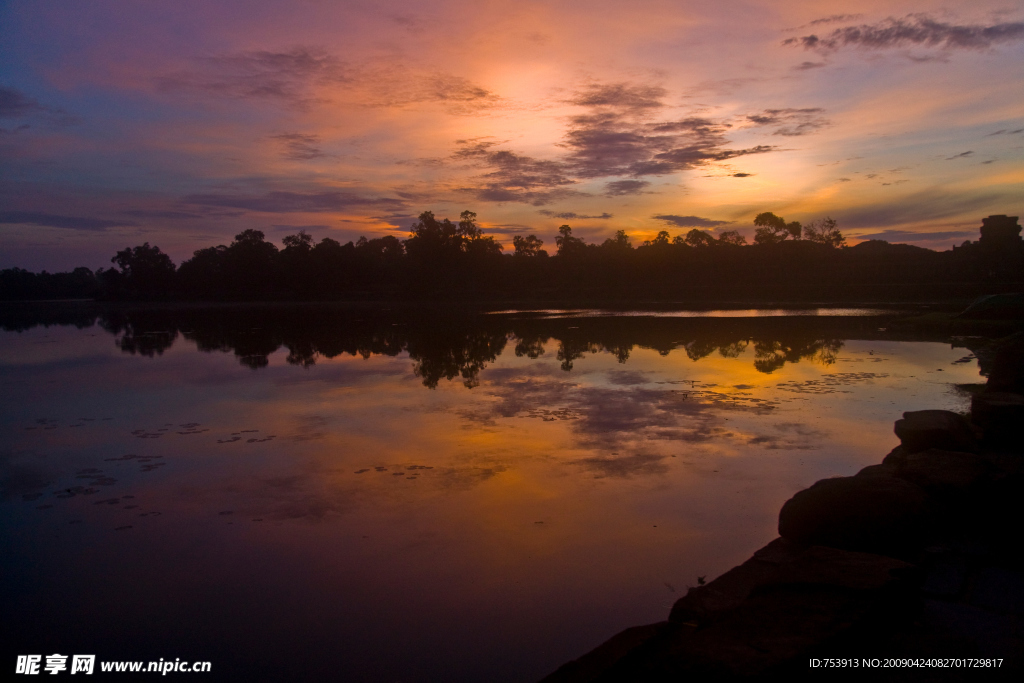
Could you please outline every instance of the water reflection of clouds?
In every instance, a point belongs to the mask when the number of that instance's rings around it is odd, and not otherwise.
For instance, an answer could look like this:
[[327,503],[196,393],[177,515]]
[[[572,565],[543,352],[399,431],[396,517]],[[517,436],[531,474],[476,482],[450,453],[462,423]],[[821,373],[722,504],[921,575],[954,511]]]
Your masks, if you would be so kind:
[[594,473],[596,478],[613,477],[626,478],[638,475],[658,475],[667,474],[669,470],[668,466],[663,462],[668,456],[649,453],[635,453],[630,455],[620,456],[593,456],[569,461],[570,464],[579,465],[585,469]]
[[602,372],[574,373],[572,382],[553,373],[552,366],[535,363],[524,367],[503,367],[484,373],[481,386],[491,399],[484,407],[479,404],[460,413],[467,422],[497,429],[500,419],[517,418],[564,422],[575,448],[593,450],[595,454],[569,461],[604,476],[626,476],[664,473],[668,468],[661,461],[667,456],[654,451],[685,444],[701,444],[717,440],[733,439],[777,449],[810,447],[806,441],[819,433],[801,429],[795,424],[780,426],[779,433],[768,436],[742,434],[727,424],[725,415],[739,413],[755,416],[769,416],[779,404],[741,392],[716,391],[709,388],[694,388],[694,382],[682,384],[657,379],[662,375],[649,371],[606,370]]

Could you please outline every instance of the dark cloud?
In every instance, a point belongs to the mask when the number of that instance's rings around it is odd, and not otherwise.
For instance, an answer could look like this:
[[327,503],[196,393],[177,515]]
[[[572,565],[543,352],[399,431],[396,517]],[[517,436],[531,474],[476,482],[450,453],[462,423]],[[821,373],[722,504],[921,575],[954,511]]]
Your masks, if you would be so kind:
[[425,27],[425,22],[421,17],[414,15],[395,15],[391,17],[391,21],[412,33],[422,33]]
[[536,227],[522,224],[489,224],[487,227],[487,233],[506,234],[510,234],[512,235],[525,233],[536,232]]
[[732,177],[736,177],[740,178],[753,176],[754,174],[743,172],[732,173]]
[[961,231],[942,231],[920,232],[897,230],[887,230],[871,233],[854,236],[859,240],[883,240],[888,242],[899,243],[927,242],[970,239],[977,238],[979,234],[979,230]]
[[390,198],[371,198],[340,191],[332,191],[316,193],[305,193],[282,191],[276,191],[258,195],[196,194],[185,197],[183,201],[190,204],[233,208],[271,213],[306,212],[324,212],[344,210],[353,207],[375,206],[399,209],[405,208],[405,204],[402,200]]
[[805,26],[810,26],[847,21],[858,18],[863,14],[837,14],[811,21]]
[[135,226],[136,223],[112,220],[73,216],[64,216],[38,212],[4,211],[0,213],[0,224],[27,224],[76,230],[91,231],[101,231],[114,227],[122,227]]
[[0,118],[18,118],[35,113],[46,111],[38,102],[15,89],[0,86]]
[[610,197],[627,195],[642,194],[644,189],[650,185],[650,182],[641,180],[621,180],[609,182],[605,186],[605,195]]
[[837,216],[841,229],[852,228],[867,228],[871,229],[902,225],[924,221],[949,219],[965,216],[977,215],[979,225],[982,216],[994,213],[1007,213],[1000,206],[1014,205],[1019,202],[1019,194],[1008,191],[989,191],[982,194],[964,193],[934,189],[899,197],[898,201],[882,202],[845,211]]
[[463,77],[438,71],[423,72],[397,62],[385,62],[357,71],[354,76],[355,82],[352,87],[362,95],[362,102],[365,106],[378,107],[399,107],[432,102],[441,104],[450,114],[468,114],[498,106],[503,101],[499,96]]
[[326,231],[331,229],[329,225],[319,224],[291,225],[281,224],[274,224],[271,226],[274,231],[287,231],[298,232],[303,231],[307,232],[320,231]]
[[582,193],[567,188],[577,182],[567,172],[565,165],[559,161],[539,160],[507,150],[495,149],[496,142],[475,140],[456,141],[462,146],[452,157],[457,160],[467,161],[479,166],[494,169],[477,178],[479,186],[462,190],[473,193],[479,200],[499,202],[520,202],[541,205]]
[[193,219],[204,218],[203,214],[183,211],[169,210],[126,210],[121,212],[122,214],[142,218],[159,218],[176,220],[179,219]]
[[311,87],[315,85],[350,82],[351,78],[348,67],[337,58],[322,50],[300,47],[289,51],[280,52],[260,50],[210,57],[200,60],[197,69],[159,77],[156,81],[157,88],[166,91],[188,90],[241,99],[275,100],[297,106],[307,106],[312,100]]
[[825,62],[817,62],[805,61],[800,64],[793,67],[792,66],[793,70],[804,71],[824,67],[828,64]]
[[280,141],[284,148],[283,156],[290,159],[299,160],[308,160],[318,158],[325,156],[324,152],[317,146],[320,140],[319,136],[310,134],[292,133],[272,135],[272,139]]
[[782,109],[768,109],[759,114],[745,116],[747,121],[757,126],[778,126],[773,134],[787,136],[798,136],[808,134],[828,125],[829,121],[820,115],[825,111],[820,108],[786,108]]
[[[665,92],[661,87],[612,84],[605,86],[594,85],[577,94],[572,103],[589,108],[590,112],[570,117],[567,131],[560,146],[568,152],[558,160],[539,160],[504,149],[494,140],[480,139],[456,141],[461,147],[452,158],[467,161],[493,170],[477,178],[478,186],[461,189],[484,201],[515,201],[541,205],[581,193],[569,187],[583,180],[616,176],[637,179],[612,181],[606,184],[606,196],[637,194],[649,184],[639,177],[676,173],[743,156],[777,151],[776,145],[761,145],[744,149],[729,149],[725,134],[732,127],[729,123],[693,116],[675,120],[652,120],[651,115],[660,105]],[[816,109],[780,109],[767,112],[779,126],[778,134],[799,135],[823,124]]]
[[24,124],[16,127],[12,129],[8,129],[0,128],[0,137],[8,136],[12,136],[22,131],[28,130],[32,127],[28,124]]
[[609,219],[614,218],[612,214],[606,212],[599,215],[592,215],[578,214],[574,212],[558,212],[558,213],[548,210],[540,210],[538,213],[549,217],[561,219]]
[[975,153],[972,151],[966,151],[961,153],[960,153],[947,158],[944,160],[951,160],[968,157],[973,155]]
[[493,93],[486,89],[473,83],[465,78],[448,74],[436,74],[423,80],[423,99],[428,100],[463,102],[475,102],[481,100],[490,100],[496,98]]
[[730,125],[697,116],[674,121],[650,122],[639,119],[630,112],[598,112],[573,117],[564,145],[571,151],[566,162],[579,177],[629,176],[662,175],[695,168],[714,162],[751,154],[774,151],[775,147],[762,145],[753,148],[736,150],[723,148],[729,142],[724,136]]
[[157,88],[164,91],[192,91],[212,96],[276,101],[300,109],[331,101],[322,92],[325,87],[343,85],[348,91],[347,101],[373,107],[399,107],[422,102],[440,102],[453,113],[464,113],[500,103],[498,96],[462,77],[437,71],[427,72],[392,59],[360,64],[349,63],[320,48],[300,47],[288,51],[259,50],[209,57],[197,61],[194,68],[156,78]]
[[[81,120],[59,108],[44,106],[31,97],[16,89],[3,86],[0,86],[0,119],[23,119],[29,117],[40,119],[47,124],[60,126],[77,123]],[[0,133],[8,135],[17,131],[29,129],[29,125],[22,125],[12,130],[6,130],[0,129]]]
[[837,28],[822,38],[814,34],[784,40],[782,45],[797,45],[810,49],[826,52],[850,46],[876,50],[881,49],[918,46],[948,49],[985,49],[999,43],[1024,40],[1024,23],[1018,22],[1000,23],[988,26],[978,25],[959,25],[937,21],[924,14],[912,14],[900,19],[890,18],[877,23]]
[[730,224],[731,221],[714,220],[695,216],[663,215],[656,215],[652,217],[657,220],[661,220],[679,227],[713,228]]
[[664,106],[662,99],[668,94],[665,89],[657,86],[633,85],[622,83],[616,84],[596,84],[588,86],[575,94],[569,101],[572,104],[589,107],[610,107],[634,109],[643,109],[658,108]]
[[989,134],[986,136],[1007,135],[1012,135],[1017,134],[1024,133],[1024,128],[1021,128],[1012,130],[1002,129]]

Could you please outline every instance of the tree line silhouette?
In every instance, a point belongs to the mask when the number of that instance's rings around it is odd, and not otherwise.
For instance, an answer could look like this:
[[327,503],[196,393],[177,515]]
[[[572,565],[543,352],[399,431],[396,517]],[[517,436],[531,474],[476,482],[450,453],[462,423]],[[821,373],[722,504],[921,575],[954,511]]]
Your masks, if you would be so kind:
[[944,252],[875,240],[848,247],[835,219],[827,218],[803,226],[766,211],[756,216],[753,245],[737,231],[725,231],[716,236],[697,228],[672,236],[667,230],[635,247],[624,230],[596,245],[574,235],[569,225],[560,226],[551,255],[537,235],[514,235],[512,253],[504,253],[502,246],[479,227],[475,212],[463,211],[458,222],[442,219],[424,211],[404,241],[390,235],[343,244],[329,237],[318,240],[304,231],[284,237],[280,248],[255,229],[244,230],[229,244],[200,249],[178,266],[157,246],[148,243],[118,251],[111,260],[115,267],[95,271],[82,267],[66,273],[33,273],[17,268],[0,271],[0,300],[91,298],[115,300],[218,300],[222,301],[432,299],[475,300],[722,300],[753,301],[777,298],[814,301],[858,298],[966,296],[995,291],[1019,291],[1024,283],[1024,257],[1016,217],[992,216],[983,220],[996,227],[981,239]]

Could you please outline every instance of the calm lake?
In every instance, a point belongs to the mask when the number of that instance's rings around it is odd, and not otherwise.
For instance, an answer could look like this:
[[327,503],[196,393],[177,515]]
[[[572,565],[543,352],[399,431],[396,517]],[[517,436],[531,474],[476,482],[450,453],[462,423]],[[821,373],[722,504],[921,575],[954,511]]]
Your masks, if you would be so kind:
[[700,576],[711,580],[775,537],[778,510],[793,493],[824,477],[850,474],[880,459],[898,443],[891,426],[903,411],[929,408],[966,409],[969,397],[954,385],[984,381],[971,351],[981,340],[915,337],[890,327],[894,312],[853,310],[651,312],[545,311],[481,314],[365,307],[293,306],[187,309],[98,309],[69,306],[6,309],[0,319],[0,517],[4,654],[96,654],[99,660],[209,660],[216,680],[534,681],[626,627],[658,621]]

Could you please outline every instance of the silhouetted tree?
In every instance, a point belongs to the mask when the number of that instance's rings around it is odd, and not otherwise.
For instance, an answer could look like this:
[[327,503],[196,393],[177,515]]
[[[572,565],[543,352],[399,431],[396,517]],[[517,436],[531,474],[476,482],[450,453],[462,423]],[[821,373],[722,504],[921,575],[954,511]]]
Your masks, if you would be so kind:
[[145,298],[164,297],[169,295],[173,287],[176,268],[172,260],[157,247],[146,244],[118,251],[110,260],[119,267],[123,284],[129,296],[140,296]]
[[265,298],[275,290],[277,246],[265,240],[264,232],[254,229],[247,229],[238,234],[225,253],[228,263],[228,279],[234,286],[234,298]]
[[523,257],[547,256],[547,252],[541,248],[544,242],[534,235],[530,235],[526,237],[515,235],[512,240],[515,251],[513,256]]
[[[45,270],[38,274],[19,268],[11,268],[0,271],[0,300],[80,299],[99,297],[102,292],[102,282],[98,275],[104,272],[102,268],[96,273],[86,267],[79,267],[70,272],[49,273]],[[109,270],[120,280],[120,273],[113,269]]]
[[182,263],[178,270],[179,279],[182,289],[190,298],[211,299],[217,299],[229,296],[233,287],[229,280],[230,275],[227,262],[227,247],[223,245],[195,250],[192,258]]
[[439,222],[431,211],[425,211],[420,214],[417,222],[412,225],[410,238],[405,241],[406,252],[415,260],[452,262],[462,250],[463,237],[459,227],[446,218]]
[[462,250],[471,256],[471,260],[477,261],[502,254],[503,247],[491,236],[486,236],[476,223],[477,213],[466,210],[461,213],[458,228],[459,234],[462,238]]
[[559,234],[555,239],[559,256],[571,258],[581,256],[585,251],[587,246],[583,239],[572,236],[572,229],[568,224],[558,227]]
[[305,230],[300,230],[299,234],[286,236],[281,240],[286,249],[295,249],[296,251],[309,252],[313,246],[313,240],[312,236],[306,233]]
[[603,249],[623,251],[630,250],[632,246],[629,240],[628,236],[624,230],[617,230],[613,238],[609,238],[601,245]]
[[804,239],[815,243],[819,243],[834,248],[845,246],[845,239],[837,227],[837,221],[829,217],[816,221],[812,221],[804,230]]
[[717,241],[721,244],[728,245],[742,246],[747,244],[746,238],[737,231],[725,231],[720,234]]
[[663,230],[658,232],[656,236],[653,240],[645,241],[643,245],[657,248],[665,248],[671,245],[669,232]]
[[795,240],[800,239],[802,231],[801,223],[795,221],[788,223],[782,218],[770,212],[764,212],[757,215],[754,220],[754,225],[758,226],[755,232],[754,244],[775,244],[790,238]]
[[689,231],[683,240],[683,243],[691,247],[709,247],[715,245],[715,239],[710,233],[694,228]]
[[311,276],[317,284],[317,289],[321,294],[321,298],[333,299],[340,298],[351,291],[355,285],[357,274],[357,258],[354,244],[350,241],[343,245],[331,238],[324,238],[310,251]]

